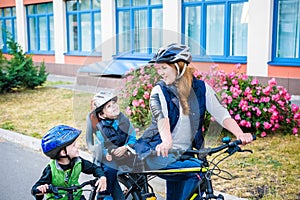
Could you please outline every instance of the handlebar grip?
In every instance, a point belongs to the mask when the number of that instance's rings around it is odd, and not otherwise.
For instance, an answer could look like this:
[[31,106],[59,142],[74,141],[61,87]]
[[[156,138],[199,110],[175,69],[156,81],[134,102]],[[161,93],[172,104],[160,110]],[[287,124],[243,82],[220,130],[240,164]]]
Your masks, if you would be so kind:
[[[33,196],[37,195],[38,194],[42,194],[42,193],[39,189],[35,188],[34,190],[33,188],[31,192]],[[46,193],[53,193],[54,191],[52,184],[51,183],[48,187],[48,190],[47,188]]]
[[[238,145],[242,144],[242,141],[241,140],[237,140],[232,143],[234,143]],[[256,140],[256,135],[254,134],[252,134],[252,140]]]

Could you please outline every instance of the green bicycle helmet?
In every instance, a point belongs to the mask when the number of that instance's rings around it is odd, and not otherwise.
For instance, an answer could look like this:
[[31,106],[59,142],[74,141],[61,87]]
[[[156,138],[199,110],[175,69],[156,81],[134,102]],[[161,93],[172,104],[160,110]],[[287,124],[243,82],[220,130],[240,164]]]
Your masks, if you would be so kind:
[[52,159],[54,159],[58,158],[58,155],[60,151],[61,150],[75,141],[81,133],[81,130],[76,129],[72,127],[65,125],[59,125],[50,129],[43,137],[41,141],[41,146],[44,154]]

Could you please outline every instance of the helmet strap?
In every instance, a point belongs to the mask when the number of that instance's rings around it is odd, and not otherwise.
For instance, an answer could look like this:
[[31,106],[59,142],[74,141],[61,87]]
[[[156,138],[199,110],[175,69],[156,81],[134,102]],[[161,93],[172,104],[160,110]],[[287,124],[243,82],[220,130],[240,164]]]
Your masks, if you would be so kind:
[[177,80],[181,78],[185,72],[187,67],[187,65],[185,62],[183,69],[181,73],[180,74],[180,70],[179,67],[177,63],[174,63],[176,67],[177,71],[177,79],[176,77]]
[[67,150],[65,146],[62,150],[64,150],[66,154],[66,155],[63,156],[59,155],[58,154],[58,158],[68,158],[69,161],[71,161],[71,159],[69,155],[67,154]]

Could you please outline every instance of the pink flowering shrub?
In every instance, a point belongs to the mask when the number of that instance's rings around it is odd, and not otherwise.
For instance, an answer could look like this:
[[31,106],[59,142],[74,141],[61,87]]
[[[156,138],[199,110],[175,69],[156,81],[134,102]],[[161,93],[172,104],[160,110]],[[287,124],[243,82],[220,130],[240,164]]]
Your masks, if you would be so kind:
[[195,72],[195,76],[200,79],[202,79],[211,85],[216,91],[222,103],[228,110],[231,115],[238,123],[243,130],[254,133],[263,137],[267,136],[269,134],[281,133],[282,134],[292,134],[296,135],[299,133],[300,121],[300,111],[298,106],[294,104],[291,104],[291,96],[284,87],[277,85],[276,80],[273,78],[269,80],[267,85],[261,85],[256,78],[248,77],[247,75],[239,73],[240,65],[237,65],[235,70],[228,74],[221,70],[217,70],[216,66],[212,67],[211,71],[207,73]]
[[120,91],[124,91],[121,93],[122,97],[122,108],[125,109],[125,112],[135,127],[144,129],[150,124],[151,120],[151,114],[149,106],[149,100],[151,91],[154,85],[157,81],[157,75],[155,67],[146,65],[136,70],[132,70],[127,73],[124,79],[124,88]]
[[[237,65],[235,70],[228,74],[221,70],[217,70],[217,66],[213,66],[209,72],[203,72],[195,71],[194,76],[205,81],[214,88],[221,102],[228,110],[231,115],[237,122],[244,131],[250,132],[264,137],[270,134],[299,134],[300,120],[300,113],[299,106],[291,103],[291,96],[284,87],[277,85],[275,78],[269,80],[267,85],[263,85],[255,78],[249,77],[245,74],[239,73],[240,65]],[[122,95],[123,102],[122,105],[135,127],[144,129],[150,124],[151,116],[149,105],[149,101],[151,90],[158,79],[155,67],[151,66],[144,66],[142,68],[128,72],[124,81],[124,87]],[[209,124],[211,117],[207,111],[204,126],[205,130]]]

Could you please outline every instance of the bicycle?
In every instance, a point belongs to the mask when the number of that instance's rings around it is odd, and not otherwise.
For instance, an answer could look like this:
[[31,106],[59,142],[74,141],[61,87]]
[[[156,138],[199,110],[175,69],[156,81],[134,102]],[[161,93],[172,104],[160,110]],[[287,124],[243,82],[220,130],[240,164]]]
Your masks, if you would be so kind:
[[[51,193],[54,195],[51,197],[47,198],[47,200],[56,199],[60,199],[65,197],[66,196],[68,200],[74,200],[75,198],[77,199],[79,198],[75,196],[79,194],[77,192],[82,189],[83,193],[84,191],[88,191],[89,192],[89,196],[88,200],[94,200],[96,199],[101,200],[110,195],[105,194],[101,194],[96,197],[97,195],[95,183],[96,183],[98,179],[96,178],[97,179],[89,180],[84,182],[79,185],[75,185],[68,187],[53,186],[51,183],[48,188],[47,193]],[[34,195],[39,193],[41,192],[37,189],[31,193]],[[89,188],[84,188],[87,186],[92,186]],[[82,199],[84,197],[81,197],[80,200],[83,200],[86,198]]]
[[[198,150],[188,150],[184,152],[177,150],[172,150],[168,153],[175,153],[186,156],[182,159],[188,159],[192,155],[197,155],[198,159],[202,160],[202,165],[198,167],[188,168],[173,169],[147,170],[143,170],[137,173],[131,172],[127,172],[119,174],[118,179],[123,189],[124,193],[126,199],[131,200],[155,200],[156,198],[153,187],[150,185],[149,181],[155,177],[161,175],[168,175],[186,173],[197,173],[201,172],[203,174],[203,178],[199,180],[198,185],[194,188],[192,193],[188,195],[187,200],[192,200],[198,198],[202,200],[207,200],[211,199],[224,200],[224,196],[222,194],[216,195],[214,193],[211,177],[212,175],[216,175],[222,178],[230,180],[232,176],[229,172],[220,169],[218,166],[220,163],[237,152],[247,152],[254,153],[250,150],[242,150],[239,145],[242,144],[241,140],[236,140],[231,142],[231,138],[225,136],[222,140],[223,144],[217,147],[213,148],[206,148]],[[210,161],[205,158],[219,152],[221,153],[217,155]],[[217,162],[214,163],[215,159],[223,154],[228,154]],[[225,172],[230,178],[220,176],[220,172]],[[253,135],[253,140],[255,140],[257,136]],[[156,152],[152,152],[151,155],[156,155]],[[220,151],[225,150],[224,152]]]

